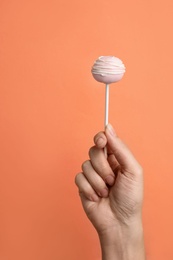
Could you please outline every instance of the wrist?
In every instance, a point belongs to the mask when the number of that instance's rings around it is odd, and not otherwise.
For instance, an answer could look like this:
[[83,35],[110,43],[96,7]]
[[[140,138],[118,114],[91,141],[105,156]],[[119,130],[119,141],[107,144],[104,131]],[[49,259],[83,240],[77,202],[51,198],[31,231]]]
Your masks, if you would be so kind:
[[110,230],[106,230],[100,234],[99,235],[100,242],[102,251],[102,260],[145,260],[144,238],[143,233],[142,221],[138,218],[137,220],[127,225],[118,224]]

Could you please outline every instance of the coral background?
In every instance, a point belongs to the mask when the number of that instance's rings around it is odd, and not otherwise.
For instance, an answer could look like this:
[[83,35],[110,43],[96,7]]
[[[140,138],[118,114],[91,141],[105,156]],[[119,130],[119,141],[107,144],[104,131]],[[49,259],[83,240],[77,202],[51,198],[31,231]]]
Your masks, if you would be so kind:
[[119,83],[111,85],[110,102],[110,121],[122,139],[126,142],[142,165],[145,172],[145,195],[143,216],[147,257],[151,260],[173,260],[172,240],[173,228],[173,166],[172,162],[173,138],[173,89],[173,53],[172,49],[173,43],[172,31],[173,23],[173,0],[158,1],[154,0],[147,1],[133,0],[129,1],[99,0],[90,1],[40,0],[0,0],[0,7],[0,260],[88,260],[101,258],[99,242],[96,232],[84,214],[74,181],[75,174],[80,171],[82,162],[88,158],[88,149],[93,144],[92,137],[103,128],[104,116],[104,86],[93,79],[90,71],[94,61],[99,55],[114,55],[123,60],[127,69],[125,76]]

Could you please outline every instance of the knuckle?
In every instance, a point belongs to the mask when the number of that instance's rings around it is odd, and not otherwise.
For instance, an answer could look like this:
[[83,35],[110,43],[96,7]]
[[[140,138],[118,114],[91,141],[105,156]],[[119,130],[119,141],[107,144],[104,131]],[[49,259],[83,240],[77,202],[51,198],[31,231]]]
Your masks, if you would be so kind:
[[78,186],[80,175],[81,177],[82,173],[78,173],[75,177],[75,181],[74,179],[76,185]]
[[88,155],[89,153],[89,156],[90,158],[95,150],[95,146],[92,146],[89,150]]
[[85,172],[88,168],[90,164],[90,162],[91,161],[87,160],[83,162],[82,167],[82,171]]

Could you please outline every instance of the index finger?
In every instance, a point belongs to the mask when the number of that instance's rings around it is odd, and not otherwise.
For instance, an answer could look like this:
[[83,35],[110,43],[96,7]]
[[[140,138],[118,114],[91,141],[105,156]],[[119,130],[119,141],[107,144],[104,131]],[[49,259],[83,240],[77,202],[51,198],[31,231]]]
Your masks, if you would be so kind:
[[97,133],[94,137],[94,142],[97,148],[103,149],[106,145],[107,143],[107,139],[104,132],[101,132]]

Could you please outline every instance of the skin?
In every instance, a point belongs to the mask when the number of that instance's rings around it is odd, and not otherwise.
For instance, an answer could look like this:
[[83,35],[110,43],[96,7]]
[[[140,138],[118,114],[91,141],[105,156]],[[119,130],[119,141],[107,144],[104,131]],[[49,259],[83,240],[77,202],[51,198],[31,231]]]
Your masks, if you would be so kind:
[[[142,168],[128,148],[116,134],[112,126],[108,125],[105,130],[105,133],[99,132],[94,138],[95,145],[89,149],[89,159],[82,164],[82,172],[76,175],[75,182],[78,187],[83,207],[88,217],[97,231],[100,241],[102,253],[102,260],[145,260],[145,254],[143,237],[142,214],[143,190],[143,172]],[[104,147],[107,147],[107,156],[105,156]]]

